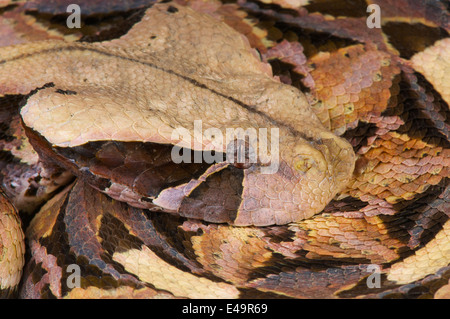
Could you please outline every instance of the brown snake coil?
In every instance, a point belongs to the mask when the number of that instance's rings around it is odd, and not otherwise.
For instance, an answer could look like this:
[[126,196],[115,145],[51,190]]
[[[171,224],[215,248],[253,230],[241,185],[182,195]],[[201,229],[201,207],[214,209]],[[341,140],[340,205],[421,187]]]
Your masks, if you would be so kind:
[[[313,55],[302,63],[299,43],[283,41],[263,54],[264,59],[298,63],[306,94],[272,75],[271,65],[261,60],[247,38],[215,17],[176,3],[158,3],[148,9],[141,20],[119,39],[94,43],[51,40],[0,47],[0,88],[4,151],[14,157],[24,149],[30,150],[25,161],[9,161],[2,169],[28,179],[19,183],[7,173],[1,182],[20,211],[41,207],[24,232],[30,254],[18,284],[24,262],[24,240],[15,208],[3,194],[0,216],[0,291],[3,297],[18,295],[22,298],[174,298],[318,298],[449,297],[450,256],[449,113],[445,79],[418,66],[433,58],[447,68],[445,57],[450,47],[447,37],[408,61],[395,54],[382,37],[365,39],[350,31],[347,37],[360,42]],[[231,146],[241,144],[259,154],[255,162],[235,163],[227,156]],[[241,128],[267,134],[266,146],[258,136],[236,137],[219,144],[216,135]],[[325,29],[337,21],[306,15],[296,23],[322,23]],[[202,161],[174,162],[174,144],[191,159],[204,156]],[[289,21],[286,17],[246,2],[246,9]],[[22,201],[32,193],[35,201]],[[238,158],[237,150],[232,148],[232,158]],[[264,173],[272,164],[277,170]],[[222,160],[207,161],[206,156]]]

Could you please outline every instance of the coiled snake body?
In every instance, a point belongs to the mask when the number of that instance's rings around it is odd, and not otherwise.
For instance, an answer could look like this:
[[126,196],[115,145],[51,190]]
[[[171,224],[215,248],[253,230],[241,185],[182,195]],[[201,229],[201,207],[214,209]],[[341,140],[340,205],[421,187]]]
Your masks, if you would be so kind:
[[[36,182],[45,202],[24,233],[30,252],[20,289],[16,289],[23,262],[23,238],[15,210],[6,200],[0,216],[0,287],[5,295],[16,291],[22,298],[93,298],[102,297],[161,298],[184,297],[193,298],[284,297],[307,298],[418,296],[447,296],[450,256],[448,107],[438,94],[429,92],[426,79],[413,71],[410,64],[389,52],[375,49],[372,44],[357,44],[333,53],[312,57],[315,100],[309,99],[297,89],[274,78],[269,64],[262,62],[243,35],[212,17],[175,3],[154,4],[137,24],[120,39],[95,43],[45,41],[0,48],[0,93],[9,104],[15,95],[27,95],[22,107],[13,112],[9,131],[26,138],[40,157],[33,160],[41,176]],[[379,91],[372,86],[372,94],[351,103],[339,100],[345,109],[343,126],[336,117],[324,115],[336,112],[322,87],[329,85],[314,72],[326,68],[328,62],[357,57],[376,66],[363,89],[380,81]],[[261,140],[233,138],[230,143],[218,143],[213,135],[231,128],[266,132],[269,153],[259,152],[256,162],[236,163],[230,160],[173,162],[174,144],[191,157],[227,155],[231,144],[242,142],[249,149],[261,151]],[[375,269],[378,276],[376,288],[366,281]],[[199,141],[195,125],[200,121],[204,131]],[[407,83],[424,96],[408,93]],[[262,171],[273,164],[277,169],[267,175]],[[72,270],[77,269],[80,281],[73,280]],[[16,76],[19,69],[24,71],[23,77]],[[278,148],[270,142],[278,138]],[[382,100],[369,102],[375,96]],[[422,132],[414,131],[421,124]]]

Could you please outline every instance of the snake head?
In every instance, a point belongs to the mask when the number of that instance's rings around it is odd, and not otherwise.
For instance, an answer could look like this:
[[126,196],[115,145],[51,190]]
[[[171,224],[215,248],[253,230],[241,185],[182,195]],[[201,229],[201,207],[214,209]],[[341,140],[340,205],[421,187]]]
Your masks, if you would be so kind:
[[[354,154],[350,145],[323,128],[303,93],[274,79],[255,57],[247,40],[226,25],[179,6],[177,15],[168,15],[164,5],[150,8],[147,18],[132,28],[126,36],[115,41],[88,44],[51,41],[0,50],[4,63],[0,64],[1,83],[15,81],[16,93],[27,93],[34,90],[21,110],[22,120],[29,136],[36,141],[33,146],[50,159],[89,181],[92,186],[116,199],[124,201],[139,208],[158,209],[211,222],[225,222],[237,225],[260,225],[285,224],[307,218],[321,211],[349,180],[354,166]],[[166,156],[173,145],[180,142],[172,140],[172,132],[182,125],[193,139],[181,146],[198,155],[208,143],[196,143],[196,120],[201,120],[209,129],[248,128],[259,130],[275,127],[280,129],[279,155],[275,171],[269,174],[262,172],[267,162],[234,166],[225,161],[212,166],[207,162],[168,162]],[[32,81],[9,77],[18,68],[24,68]],[[157,42],[148,42],[147,30],[158,33]],[[213,149],[215,153],[228,152],[224,145]],[[216,39],[211,47],[211,36]]]
[[300,139],[290,141],[283,141],[280,152],[279,168],[272,174],[261,174],[255,166],[244,171],[242,200],[234,222],[237,225],[257,225],[284,224],[308,218],[321,211],[337,193],[341,191],[349,181],[353,172],[355,163],[355,154],[350,144],[342,138],[336,136],[330,132],[326,131],[320,133],[314,141],[308,141]]

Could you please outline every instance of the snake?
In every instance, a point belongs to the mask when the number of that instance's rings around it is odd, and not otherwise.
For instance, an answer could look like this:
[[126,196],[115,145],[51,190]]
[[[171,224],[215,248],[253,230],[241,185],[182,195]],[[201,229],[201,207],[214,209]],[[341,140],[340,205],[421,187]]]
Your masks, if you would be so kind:
[[[17,189],[15,177],[4,177],[0,221],[0,296],[27,298],[339,298],[448,297],[450,269],[449,166],[448,101],[406,60],[368,44],[357,44],[312,58],[310,74],[318,87],[334,81],[317,75],[320,69],[339,79],[339,62],[361,57],[358,64],[377,65],[366,81],[380,85],[358,101],[344,102],[342,117],[329,115],[336,111],[324,89],[307,93],[273,75],[272,68],[239,32],[212,16],[176,2],[163,2],[148,7],[139,22],[119,38],[97,42],[38,41],[0,48],[0,88],[5,140],[2,148],[17,156],[21,150],[29,157],[11,168],[24,173],[29,181]],[[23,232],[19,211],[37,211]]]

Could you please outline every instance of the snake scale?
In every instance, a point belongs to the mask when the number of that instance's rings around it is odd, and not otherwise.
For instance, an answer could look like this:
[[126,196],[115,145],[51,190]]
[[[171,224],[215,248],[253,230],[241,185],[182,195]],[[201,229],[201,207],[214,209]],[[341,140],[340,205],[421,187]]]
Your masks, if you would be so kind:
[[[448,14],[438,1],[439,19],[427,8],[427,15],[409,18],[441,33],[441,37],[406,57],[393,46],[379,28],[367,29],[365,18],[340,19],[303,10],[283,1],[266,4],[242,1],[229,4],[200,0],[156,3],[143,10],[139,21],[120,37],[101,41],[77,41],[45,40],[0,47],[0,98],[2,191],[0,195],[0,293],[1,297],[48,298],[450,298],[450,160],[449,61]],[[308,34],[310,42],[294,39],[272,42],[257,33],[246,19],[235,21],[244,14],[266,19],[280,29],[287,28]],[[223,144],[226,130],[266,133],[262,135],[234,135]],[[408,0],[405,12],[421,4]],[[174,148],[177,154],[192,160],[174,161]],[[320,34],[308,33],[303,29],[314,29]],[[389,4],[389,0],[368,2]],[[285,4],[289,10],[275,10]],[[394,13],[386,9],[387,20]]]

